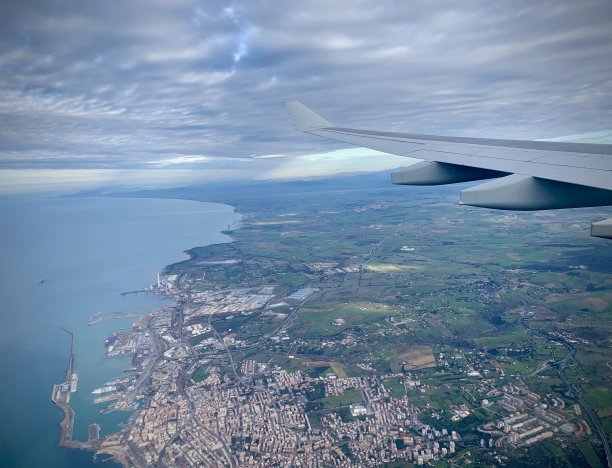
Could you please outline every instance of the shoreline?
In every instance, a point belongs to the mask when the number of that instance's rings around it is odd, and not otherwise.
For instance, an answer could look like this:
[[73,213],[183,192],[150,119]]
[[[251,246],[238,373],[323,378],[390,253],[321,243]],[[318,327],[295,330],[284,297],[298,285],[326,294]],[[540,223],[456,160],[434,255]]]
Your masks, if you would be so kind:
[[[66,401],[56,398],[57,391],[71,381],[74,367],[74,335],[66,330],[72,337],[69,365],[64,382],[60,384],[55,384],[52,393],[52,402],[64,412],[64,418],[59,422],[60,434],[60,446],[66,448],[93,452],[93,460],[103,456],[108,457],[103,461],[112,461],[126,468],[133,466],[129,444],[125,438],[127,426],[102,438],[99,437],[99,427],[97,423],[90,424],[89,429],[90,437],[94,426],[93,433],[97,434],[96,438],[91,439],[86,442],[73,439],[73,431],[75,415],[75,411],[70,405],[70,397],[69,392],[63,394]],[[215,245],[235,242],[235,238],[230,233],[242,227],[245,215],[237,211],[236,207],[224,203],[182,199],[175,200],[188,201],[213,205],[219,205],[230,208],[232,213],[236,214],[239,218],[215,232],[226,236],[227,240],[203,245],[196,245],[180,251],[186,258],[171,262],[163,266],[160,271],[165,272],[168,268],[193,259],[192,250],[200,248],[204,248]],[[142,315],[131,312],[105,313],[96,313],[89,318],[88,325],[90,326],[116,319],[123,319],[133,317],[137,318],[136,323],[145,316],[157,313],[165,309],[165,308],[152,310],[147,314]],[[141,292],[152,292],[170,299],[175,307],[179,304],[173,296],[165,291],[154,291],[147,289]],[[139,409],[131,409],[130,414],[135,414]],[[164,351],[160,349],[158,356]],[[112,409],[109,411],[116,411],[119,409]],[[143,199],[150,199],[148,196]]]

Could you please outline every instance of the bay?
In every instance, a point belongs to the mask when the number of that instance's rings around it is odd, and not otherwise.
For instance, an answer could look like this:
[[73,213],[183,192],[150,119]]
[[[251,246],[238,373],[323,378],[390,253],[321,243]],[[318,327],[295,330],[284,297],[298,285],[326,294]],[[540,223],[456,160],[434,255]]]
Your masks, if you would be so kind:
[[103,406],[93,404],[91,390],[122,374],[132,364],[129,357],[107,359],[103,340],[115,330],[129,328],[134,319],[112,320],[88,327],[88,317],[99,312],[133,312],[141,314],[168,304],[163,298],[145,294],[121,296],[121,292],[140,289],[154,283],[157,273],[166,265],[185,258],[184,249],[229,241],[220,231],[240,219],[231,206],[180,200],[99,198],[0,199],[0,377],[0,412],[3,421],[0,425],[0,466],[23,467],[101,466],[91,461],[92,453],[64,449],[58,446],[59,435],[58,424],[64,414],[50,401],[52,385],[62,381],[68,361],[70,338],[59,326],[76,333],[76,370],[79,376],[78,391],[72,395],[72,405],[76,412],[74,438],[86,441],[88,424],[99,422],[103,435],[117,431],[120,424],[127,421],[130,413],[116,412],[102,415],[98,412]]

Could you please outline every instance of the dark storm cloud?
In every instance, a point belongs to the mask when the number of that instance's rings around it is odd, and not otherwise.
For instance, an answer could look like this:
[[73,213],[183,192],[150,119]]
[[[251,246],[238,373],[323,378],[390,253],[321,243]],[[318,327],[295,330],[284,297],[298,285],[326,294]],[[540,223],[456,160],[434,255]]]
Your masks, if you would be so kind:
[[490,2],[482,0],[457,1],[282,1],[165,1],[93,2],[47,1],[5,1],[0,8],[0,167],[75,167],[122,168],[178,166],[265,172],[284,158],[246,159],[255,156],[327,151],[341,146],[293,133],[282,108],[283,99],[300,99],[341,124],[392,130],[515,138],[543,138],[610,128],[612,113],[612,5],[609,1],[536,1]]

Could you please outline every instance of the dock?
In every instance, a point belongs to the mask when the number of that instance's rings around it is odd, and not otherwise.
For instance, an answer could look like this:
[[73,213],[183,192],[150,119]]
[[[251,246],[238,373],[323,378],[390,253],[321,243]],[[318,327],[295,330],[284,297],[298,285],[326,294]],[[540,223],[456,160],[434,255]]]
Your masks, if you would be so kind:
[[[140,314],[133,312],[99,312],[94,314],[89,318],[88,322],[88,326],[92,326],[98,324],[111,320],[114,320],[140,316]],[[122,293],[122,295],[128,294],[130,293]]]
[[111,401],[117,400],[121,398],[121,395],[116,393],[111,393],[113,394],[110,394],[99,397],[94,398],[93,401],[94,404],[99,404]]
[[123,296],[134,294],[151,292],[151,289],[149,288],[144,288],[142,289],[130,291],[121,292],[120,295]]
[[99,444],[100,440],[100,426],[96,423],[94,423],[89,425],[88,430],[88,443],[92,445],[96,445]]

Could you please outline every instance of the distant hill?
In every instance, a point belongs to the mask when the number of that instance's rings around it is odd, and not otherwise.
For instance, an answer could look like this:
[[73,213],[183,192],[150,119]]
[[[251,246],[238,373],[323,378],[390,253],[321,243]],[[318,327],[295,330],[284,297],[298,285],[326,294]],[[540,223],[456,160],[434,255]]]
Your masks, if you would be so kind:
[[251,201],[258,199],[315,195],[320,195],[342,191],[399,191],[409,197],[409,193],[424,195],[457,193],[465,184],[449,186],[423,187],[404,187],[391,185],[389,171],[375,173],[354,175],[350,173],[327,178],[298,180],[262,180],[208,183],[179,187],[147,190],[104,192],[98,190],[83,192],[72,196],[100,196],[154,198],[172,198],[243,205]]

